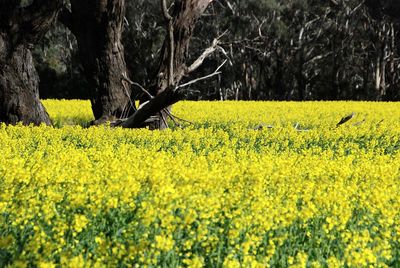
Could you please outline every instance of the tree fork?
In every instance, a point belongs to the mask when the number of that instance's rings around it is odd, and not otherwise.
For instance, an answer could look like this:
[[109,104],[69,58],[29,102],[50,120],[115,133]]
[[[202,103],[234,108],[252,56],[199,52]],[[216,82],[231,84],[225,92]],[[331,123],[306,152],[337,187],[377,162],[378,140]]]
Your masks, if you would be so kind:
[[146,98],[141,102],[150,101],[144,105],[142,109],[138,109],[130,118],[121,125],[122,127],[131,128],[141,127],[143,122],[151,116],[158,116],[157,124],[150,124],[150,129],[162,129],[167,127],[165,123],[166,114],[162,110],[182,99],[184,95],[182,90],[177,90],[177,86],[183,78],[188,75],[199,67],[206,57],[217,49],[217,42],[213,42],[211,48],[207,49],[207,55],[203,54],[189,68],[186,64],[187,57],[189,50],[189,46],[195,25],[212,1],[212,0],[174,0],[172,16],[168,10],[167,0],[160,0],[161,8],[163,14],[166,21],[166,27],[167,31],[163,47],[160,58],[160,64],[157,73],[150,91],[151,95],[156,96],[152,99]]

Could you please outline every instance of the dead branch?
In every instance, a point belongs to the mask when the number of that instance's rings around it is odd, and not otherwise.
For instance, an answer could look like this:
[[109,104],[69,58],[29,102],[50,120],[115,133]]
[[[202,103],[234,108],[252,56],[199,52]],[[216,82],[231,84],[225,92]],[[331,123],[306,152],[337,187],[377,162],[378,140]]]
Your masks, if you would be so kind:
[[[122,73],[122,77],[121,82],[122,84],[126,95],[129,100],[129,101],[126,106],[125,106],[123,111],[121,115],[121,118],[125,118],[124,117],[129,115],[130,109],[134,108],[133,109],[135,112],[137,109],[134,102],[132,100],[131,96],[127,87],[124,82],[131,84],[131,82],[129,78],[127,77],[126,73]],[[129,105],[131,106],[127,108],[125,107]],[[125,111],[126,109],[126,113],[125,115]]]
[[271,125],[261,124],[253,128],[253,130],[259,130],[268,129],[272,129],[275,127]]
[[159,95],[155,96],[148,101],[140,105],[137,111],[130,117],[126,120],[122,122],[117,126],[121,126],[125,128],[140,128],[150,115],[152,116],[163,110],[167,107],[174,104],[183,98],[185,92],[186,91],[182,89],[198,82],[212,77],[221,73],[219,70],[223,67],[226,62],[226,59],[213,73],[190,81],[184,84],[177,86],[170,86],[163,91]]
[[207,58],[212,54],[218,49],[219,49],[224,53],[222,54],[226,54],[225,50],[221,47],[219,46],[220,40],[222,37],[228,33],[228,30],[227,30],[223,32],[223,33],[213,40],[211,46],[205,49],[201,55],[188,67],[186,75],[187,74],[189,74],[198,69],[203,63],[206,58]]
[[168,113],[169,113],[172,118],[173,116],[173,118],[186,123],[194,125],[194,123],[190,121],[179,117],[175,115],[174,115],[168,111]]
[[153,98],[153,96],[142,86],[138,83],[134,82],[127,77],[125,75],[123,78],[130,84],[135,86],[141,89],[149,98]]
[[214,39],[211,46],[206,49],[188,68],[187,71],[188,74],[191,73],[197,69],[202,65],[204,61],[207,57],[215,52],[217,48],[218,43],[218,39]]
[[224,66],[227,61],[226,59],[222,64],[218,66],[216,70],[212,73],[208,75],[195,79],[192,80],[184,84],[178,85],[180,86],[175,87],[175,91],[185,87],[187,87],[191,85],[201,81],[204,80],[208,79],[219,74],[221,74],[220,69]]
[[[166,126],[165,117],[167,108],[180,100],[184,97],[185,92],[184,88],[203,80],[214,76],[220,74],[220,69],[222,65],[213,73],[209,75],[195,79],[184,84],[178,85],[182,78],[199,68],[206,58],[218,48],[218,38],[212,42],[211,47],[205,50],[189,67],[185,64],[190,40],[192,36],[195,23],[202,15],[212,0],[195,0],[175,1],[176,9],[172,17],[168,11],[167,4],[167,0],[160,0],[162,10],[167,26],[167,35],[165,40],[159,68],[154,90],[150,93],[142,87],[134,83],[132,84],[140,87],[142,91],[146,93],[150,100],[142,104],[134,114],[119,125],[126,128],[140,128],[149,117],[154,116],[159,118],[158,123],[161,123],[159,128],[163,128],[162,121]],[[153,127],[158,128],[158,126]]]
[[352,113],[344,117],[340,120],[341,121],[337,123],[336,127],[338,127],[343,124],[344,124],[350,120],[355,116],[355,114],[353,111]]
[[176,126],[181,127],[181,125],[176,121],[174,117],[170,112],[168,109],[165,109],[163,110],[167,115],[173,122]]

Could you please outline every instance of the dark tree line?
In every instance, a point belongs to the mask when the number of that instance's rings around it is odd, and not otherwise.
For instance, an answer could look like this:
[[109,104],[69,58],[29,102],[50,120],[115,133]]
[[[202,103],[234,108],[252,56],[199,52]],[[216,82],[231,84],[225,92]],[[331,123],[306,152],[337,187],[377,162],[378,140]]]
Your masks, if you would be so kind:
[[[310,0],[218,0],[208,9],[197,26],[190,56],[194,57],[217,36],[227,31],[222,38],[220,46],[224,49],[207,60],[198,73],[207,74],[226,59],[230,60],[223,68],[223,74],[217,78],[189,89],[186,97],[190,99],[224,100],[229,99],[254,100],[335,100],[339,99],[354,100],[399,100],[399,46],[398,1],[383,0],[379,1],[345,0],[318,1]],[[142,85],[149,84],[157,71],[159,60],[158,55],[164,41],[165,27],[158,0],[126,1],[126,15],[124,26],[123,43],[126,48],[125,53],[126,65],[132,76],[132,80]],[[45,85],[50,84],[43,81],[43,92],[46,97],[60,97],[61,93]],[[76,60],[72,65],[76,74],[81,65]],[[69,54],[75,55],[77,49],[73,46]],[[48,49],[53,45],[44,45]],[[45,42],[54,41],[56,37]],[[87,89],[81,86],[83,92]]]
[[375,6],[369,6],[366,2],[358,0],[317,1],[311,0],[261,1],[238,1],[230,0],[214,5],[215,17],[211,16],[207,26],[207,20],[202,20],[203,34],[213,31],[213,21],[217,21],[218,29],[214,30],[219,32],[229,28],[229,32],[222,45],[232,62],[232,66],[226,66],[223,76],[210,88],[203,88],[198,97],[215,99],[278,100],[395,100],[400,99],[399,80],[399,54],[400,42],[398,21],[392,15],[400,14],[394,10],[397,2],[385,1],[377,6],[377,1],[372,1]]
[[[139,127],[146,123],[155,128],[163,128],[170,113],[168,107],[182,98],[216,100],[236,99],[241,100],[398,100],[400,96],[399,81],[400,29],[399,25],[400,3],[392,0],[331,0],[327,1],[305,0],[139,0],[135,1],[123,0],[54,1],[38,0],[28,1],[0,0],[0,121],[11,123],[22,121],[26,123],[51,123],[39,99],[39,88],[41,98],[87,98],[91,100],[96,123],[130,117],[118,124],[128,127]],[[225,61],[222,72],[203,83],[196,83],[182,90],[179,85],[214,72]],[[134,100],[140,100],[143,109],[134,106]],[[35,111],[28,111],[32,105]]]

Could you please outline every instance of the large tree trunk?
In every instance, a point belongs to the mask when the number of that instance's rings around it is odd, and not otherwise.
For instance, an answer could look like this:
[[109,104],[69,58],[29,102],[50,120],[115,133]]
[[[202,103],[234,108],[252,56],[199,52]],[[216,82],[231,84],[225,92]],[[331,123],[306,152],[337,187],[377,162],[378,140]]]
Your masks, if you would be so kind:
[[55,19],[61,7],[62,0],[35,0],[32,4],[22,9],[19,1],[11,0],[0,0],[0,122],[4,122],[8,124],[15,124],[19,122],[38,125],[42,123],[49,125],[51,124],[48,114],[39,99],[39,91],[38,89],[39,79],[33,63],[32,56],[30,49],[35,42],[47,31]]
[[[194,68],[187,65],[186,61],[189,53],[190,43],[196,23],[201,16],[205,11],[212,0],[175,0],[173,13],[170,16],[166,7],[166,0],[161,0],[163,11],[167,26],[167,32],[161,54],[159,67],[153,84],[150,88],[150,94],[156,98],[150,100],[146,107],[141,111],[140,110],[127,121],[122,124],[123,127],[134,128],[141,127],[143,122],[151,116],[159,117],[150,126],[151,129],[162,129],[166,128],[166,113],[162,110],[167,108],[183,97],[182,91],[178,90],[174,90],[176,85],[178,85],[183,78],[199,66]],[[150,99],[141,99],[142,102]]]
[[0,35],[0,55],[7,55],[7,60],[0,60],[0,101],[1,105],[0,110],[0,122],[4,122],[10,124],[15,124],[21,121],[25,124],[28,124],[32,123],[36,125],[43,123],[50,125],[51,123],[48,115],[45,109],[39,99],[39,95],[38,88],[39,78],[34,67],[32,57],[30,50],[23,45],[20,45],[12,51],[1,45],[6,43]]
[[85,75],[92,92],[92,107],[95,118],[99,123],[114,118],[128,115],[130,99],[130,85],[126,82],[127,74],[127,70],[124,58],[124,48],[121,42],[125,10],[125,0],[71,0],[71,11],[64,9],[60,18],[63,23],[69,28],[76,37],[78,45],[81,62],[83,66]]

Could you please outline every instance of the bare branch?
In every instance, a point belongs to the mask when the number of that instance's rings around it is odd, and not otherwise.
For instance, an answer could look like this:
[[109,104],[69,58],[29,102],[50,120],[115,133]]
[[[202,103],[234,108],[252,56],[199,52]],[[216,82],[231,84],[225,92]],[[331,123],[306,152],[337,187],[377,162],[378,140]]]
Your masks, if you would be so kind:
[[352,119],[355,115],[355,114],[353,111],[352,113],[344,117],[337,123],[336,127],[338,127],[343,124],[347,122]]
[[125,76],[123,77],[125,80],[126,81],[132,85],[133,85],[141,89],[149,98],[153,98],[153,96],[142,86],[138,83],[132,81],[127,77]]
[[129,99],[131,103],[131,105],[134,109],[135,107],[135,106],[132,102],[131,97],[126,87],[125,88],[125,84],[122,82],[125,81],[132,85],[133,84],[135,84],[127,77],[126,73],[122,73],[123,81],[121,81],[124,87],[125,93]]
[[264,19],[263,20],[260,24],[258,29],[259,35],[259,37],[264,38],[264,36],[262,32],[262,28],[265,23],[265,22],[268,20]]
[[190,73],[194,71],[200,67],[203,63],[206,58],[217,50],[218,46],[218,39],[214,39],[211,46],[206,49],[188,68],[186,73]]
[[170,116],[170,117],[181,121],[187,123],[194,125],[194,123],[185,119],[184,119],[172,114],[171,112],[166,109],[163,110]]
[[165,0],[159,0],[161,1],[161,5],[164,18],[168,21],[173,19],[173,17],[169,14],[167,6],[167,1]]
[[224,65],[227,61],[226,59],[213,73],[206,76],[195,79],[189,82],[176,87],[169,87],[162,92],[158,95],[152,98],[148,101],[142,104],[134,114],[126,120],[117,124],[114,124],[114,126],[121,126],[125,128],[139,128],[143,126],[143,124],[149,117],[154,115],[165,109],[167,107],[181,100],[184,95],[184,90],[180,90],[183,88],[198,82],[212,77],[221,73],[220,70]]
[[216,38],[214,39],[210,47],[209,47],[189,66],[187,70],[187,74],[189,74],[196,70],[197,69],[203,64],[204,60],[212,54],[218,49],[222,49],[221,50],[226,56],[226,53],[224,49],[219,46],[219,41],[222,37],[228,33],[228,30],[226,30],[220,35]]
[[175,88],[175,91],[182,88],[186,87],[203,80],[208,79],[219,74],[221,74],[220,69],[224,66],[227,61],[226,59],[214,72],[208,75],[192,80],[184,84],[180,85]]
[[168,74],[169,81],[169,85],[171,85],[171,87],[174,83],[174,64],[175,52],[174,33],[173,21],[171,19],[168,23],[169,39],[169,76]]

